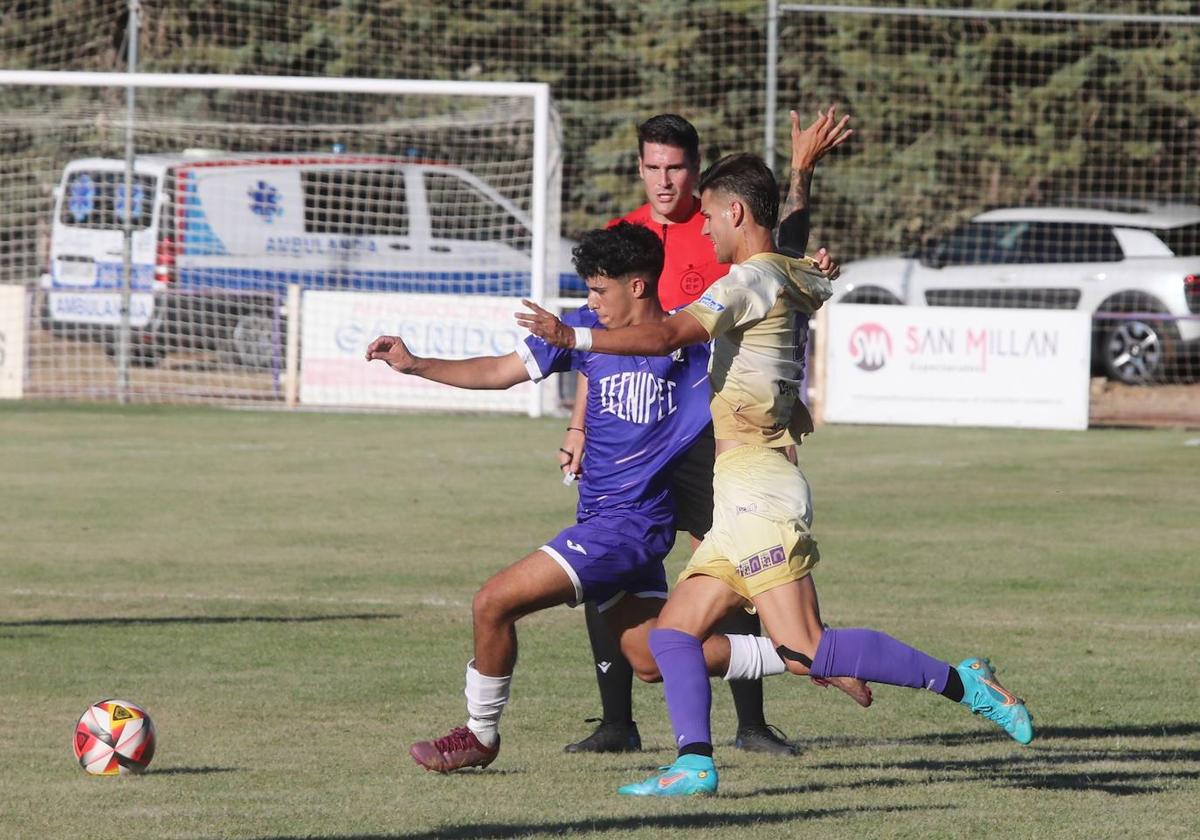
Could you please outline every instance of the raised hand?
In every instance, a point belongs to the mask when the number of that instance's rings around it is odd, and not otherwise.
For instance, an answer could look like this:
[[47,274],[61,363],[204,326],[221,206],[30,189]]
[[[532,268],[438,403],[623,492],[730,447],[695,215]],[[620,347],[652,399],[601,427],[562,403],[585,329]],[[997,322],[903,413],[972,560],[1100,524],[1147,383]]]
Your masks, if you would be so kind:
[[530,312],[514,312],[517,323],[553,346],[568,349],[574,348],[574,330],[564,325],[558,317],[533,302],[523,299],[522,303]]
[[848,140],[854,133],[852,129],[847,128],[850,118],[849,114],[844,116],[840,120],[836,119],[836,105],[829,107],[827,111],[818,113],[816,120],[806,128],[800,129],[800,115],[794,110],[790,112],[791,126],[792,160],[793,171],[810,170],[827,152]]

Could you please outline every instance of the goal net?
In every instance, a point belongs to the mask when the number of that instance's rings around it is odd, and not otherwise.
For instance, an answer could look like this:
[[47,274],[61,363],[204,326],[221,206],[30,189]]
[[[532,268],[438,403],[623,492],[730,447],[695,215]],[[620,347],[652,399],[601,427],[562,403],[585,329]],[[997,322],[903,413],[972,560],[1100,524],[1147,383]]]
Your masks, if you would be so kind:
[[[1106,390],[1124,391],[1121,381],[1170,385],[1194,417],[1200,376],[1200,256],[1193,211],[1137,212],[1140,205],[1199,204],[1200,79],[1194,58],[1200,48],[1200,15],[1187,3],[1065,4],[842,3],[706,0],[587,5],[524,2],[456,5],[370,0],[264,0],[229,5],[165,0],[23,3],[0,17],[0,53],[8,67],[45,70],[125,70],[127,9],[141,7],[137,67],[160,73],[221,73],[316,77],[536,80],[549,84],[561,116],[563,231],[573,237],[645,203],[637,168],[635,126],[652,114],[671,112],[688,117],[700,132],[702,166],[729,152],[765,152],[783,188],[788,164],[787,111],[795,107],[807,120],[829,103],[854,116],[855,138],[820,162],[813,188],[813,245],[826,245],[849,269],[838,290],[854,285],[863,301],[889,294],[911,303],[1017,309],[1075,306],[1095,323],[1095,373]],[[13,209],[43,201],[67,161],[92,152],[83,146],[58,159],[35,134],[77,144],[98,131],[113,145],[104,155],[120,157],[122,90],[63,93],[40,107],[24,89],[0,88],[5,123],[20,152],[0,160],[6,178],[27,184],[0,197],[23,223],[0,231],[6,283],[36,282],[44,263],[29,250],[47,213]],[[175,154],[191,146],[253,152],[295,113],[299,130],[382,119],[370,106],[351,116],[334,96],[212,92],[199,110],[190,107],[194,92],[139,110],[173,133],[172,121],[213,122],[215,137],[156,136],[154,123],[139,126],[137,137],[153,151]],[[510,118],[501,98],[474,104],[462,97],[419,112],[422,117],[484,113]],[[1070,209],[1066,217],[980,219],[991,227],[956,232],[986,211]],[[1118,285],[1119,274],[1100,268],[1080,273],[1079,265],[1113,266],[1119,248],[1122,267],[1138,269],[1136,288]],[[457,155],[498,154],[494,143],[477,147],[463,129]],[[433,147],[423,126],[416,143],[401,139],[387,154]],[[934,258],[887,269],[873,258],[899,258],[921,252]],[[325,153],[351,135],[335,130],[308,150]],[[1014,278],[1031,265],[1053,267],[1031,283]],[[268,126],[238,135],[221,124]],[[1115,235],[1113,221],[1136,233]],[[863,261],[876,269],[863,283]],[[498,163],[471,162],[470,172]]]
[[539,413],[551,397],[530,383],[503,393],[465,392],[403,376],[363,359],[366,346],[378,334],[400,334],[417,354],[450,358],[510,352],[521,336],[511,316],[521,297],[555,298],[563,271],[570,279],[569,244],[559,234],[555,128],[547,85],[316,78],[29,72],[4,71],[10,106],[0,119],[0,226],[4,233],[3,283],[29,288],[24,396],[154,402],[281,403],[354,407],[468,408]]

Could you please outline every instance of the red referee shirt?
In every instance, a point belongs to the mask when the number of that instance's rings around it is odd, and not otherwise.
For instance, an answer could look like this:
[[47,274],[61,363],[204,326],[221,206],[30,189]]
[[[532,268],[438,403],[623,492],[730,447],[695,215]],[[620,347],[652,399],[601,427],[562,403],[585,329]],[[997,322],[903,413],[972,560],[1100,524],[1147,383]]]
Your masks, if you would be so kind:
[[728,272],[729,265],[717,262],[712,241],[701,234],[704,220],[700,213],[700,201],[695,199],[690,216],[683,222],[668,224],[657,223],[651,216],[651,209],[648,203],[621,218],[609,221],[609,228],[621,220],[641,225],[656,233],[663,242],[665,254],[664,267],[658,283],[658,297],[664,310],[671,311],[693,302],[714,282]]

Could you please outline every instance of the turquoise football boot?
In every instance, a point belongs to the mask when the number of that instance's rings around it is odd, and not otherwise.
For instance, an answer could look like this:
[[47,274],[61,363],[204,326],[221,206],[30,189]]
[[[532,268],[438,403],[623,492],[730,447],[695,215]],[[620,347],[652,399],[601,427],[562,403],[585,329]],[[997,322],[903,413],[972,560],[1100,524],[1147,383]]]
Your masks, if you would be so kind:
[[999,684],[988,659],[974,657],[964,660],[956,668],[964,687],[964,696],[960,702],[970,708],[973,714],[981,715],[1001,726],[1017,743],[1026,744],[1031,742],[1034,734],[1030,715],[1024,703]]
[[718,786],[718,774],[711,757],[689,754],[678,757],[672,765],[660,769],[658,773],[641,782],[626,785],[619,788],[618,793],[626,795],[641,796],[704,796],[716,794]]

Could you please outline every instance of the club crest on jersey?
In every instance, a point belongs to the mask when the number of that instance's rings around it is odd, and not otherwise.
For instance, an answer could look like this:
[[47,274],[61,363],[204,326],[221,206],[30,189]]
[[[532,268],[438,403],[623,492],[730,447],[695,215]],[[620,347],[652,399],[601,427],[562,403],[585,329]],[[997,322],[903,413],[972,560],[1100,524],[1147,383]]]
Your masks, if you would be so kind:
[[688,295],[695,295],[701,291],[704,287],[704,279],[703,275],[692,267],[689,266],[689,270],[682,275],[680,282],[681,288],[684,293]]

